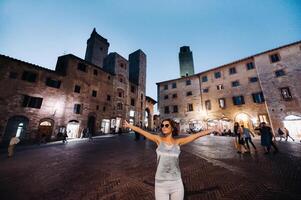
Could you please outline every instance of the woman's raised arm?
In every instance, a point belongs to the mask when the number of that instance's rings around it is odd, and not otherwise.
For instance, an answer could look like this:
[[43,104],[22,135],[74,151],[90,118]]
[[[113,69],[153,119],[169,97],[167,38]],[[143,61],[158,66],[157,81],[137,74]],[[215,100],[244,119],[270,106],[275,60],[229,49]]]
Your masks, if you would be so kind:
[[197,138],[205,136],[211,133],[214,130],[204,130],[206,131],[201,131],[199,132],[184,138],[180,138],[176,140],[177,142],[177,144],[182,145],[189,143],[197,139]]
[[129,128],[138,133],[144,136],[150,140],[158,144],[159,144],[160,140],[160,137],[156,135],[154,135],[136,126],[130,124],[125,120],[124,119],[123,126],[125,128]]

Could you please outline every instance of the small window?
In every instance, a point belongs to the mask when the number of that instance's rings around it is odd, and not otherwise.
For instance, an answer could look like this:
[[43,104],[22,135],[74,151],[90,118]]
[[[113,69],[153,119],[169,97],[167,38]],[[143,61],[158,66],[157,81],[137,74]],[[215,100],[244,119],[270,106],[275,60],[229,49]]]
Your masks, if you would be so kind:
[[265,100],[262,92],[257,92],[259,93],[253,93],[252,95],[254,104],[255,103],[263,103]]
[[95,69],[94,68],[93,73],[96,77],[98,75],[98,71]]
[[99,110],[99,105],[96,105],[96,110]]
[[119,82],[123,83],[124,81],[122,77],[119,77]]
[[81,112],[81,104],[74,104],[74,106],[73,113],[78,114],[82,113]]
[[12,79],[16,79],[18,74],[15,72],[10,72],[9,74],[9,78]]
[[207,110],[211,110],[211,101],[210,100],[206,100],[205,102],[205,106]]
[[226,107],[225,103],[225,99],[224,98],[220,98],[218,99],[219,107],[223,109]]
[[230,68],[229,69],[229,73],[230,75],[238,73],[236,71],[236,68],[234,67]]
[[207,76],[203,76],[202,78],[202,82],[207,82],[208,81],[208,77]]
[[81,71],[86,72],[87,68],[87,66],[86,65],[82,63],[78,63],[78,65],[77,69]]
[[24,71],[22,75],[22,80],[28,81],[29,82],[33,82],[31,83],[36,82],[37,76],[37,74],[33,72],[28,71]]
[[108,76],[108,80],[112,79],[110,78],[112,77]]
[[97,96],[97,91],[93,90],[92,92],[92,96],[95,97]]
[[234,96],[233,98],[232,96],[233,102],[233,104],[236,105],[240,105],[245,104],[244,97],[242,96]]
[[221,72],[215,72],[214,75],[216,79],[221,78]]
[[117,110],[123,110],[123,104],[122,103],[118,103],[117,106]]
[[106,110],[106,107],[104,105],[103,107],[103,112],[107,111]]
[[166,95],[165,94],[164,99],[168,99],[168,95]]
[[283,70],[276,70],[275,73],[276,78],[277,77],[284,76],[285,75],[285,71]]
[[24,95],[23,100],[23,104],[22,102],[23,107],[27,107],[40,109],[43,101],[43,98],[28,96],[29,95]]
[[135,106],[135,99],[131,98],[131,106]]
[[209,88],[205,88],[203,89],[202,90],[203,93],[208,93],[209,92]]
[[239,81],[233,81],[232,83],[232,87],[238,87],[240,85]]
[[246,64],[247,70],[251,70],[254,69],[254,63],[252,62],[250,62]]
[[79,85],[75,85],[74,90],[75,93],[80,93],[80,91],[81,87]]
[[168,85],[166,85],[168,84],[164,85],[164,90],[168,90]]
[[223,90],[224,88],[225,87],[221,84],[220,84],[218,85],[217,86],[217,90]]
[[250,83],[258,82],[258,78],[256,77],[250,77],[249,80]]
[[178,113],[178,107],[179,106],[175,105],[173,107],[173,113]]
[[176,93],[172,95],[173,100],[175,98],[177,98],[177,94]]
[[292,98],[292,96],[289,88],[287,87],[283,87],[285,88],[280,88],[281,94],[283,99],[286,100],[291,100]]
[[280,57],[278,53],[270,55],[270,59],[271,63],[274,63],[280,61]]
[[165,106],[164,108],[164,112],[165,114],[169,114],[169,106]]
[[188,91],[186,94],[186,96],[191,96],[192,95],[192,91]]
[[191,85],[191,80],[186,80],[186,85]]
[[193,111],[193,104],[188,104],[188,111]]
[[109,95],[107,95],[107,101],[110,101],[111,100],[111,96]]
[[141,94],[141,100],[143,100],[144,96],[145,95]]
[[51,79],[52,78],[48,78],[47,77],[46,82],[45,84],[50,87],[57,88],[57,89],[60,88],[61,82],[62,81]]
[[172,88],[177,88],[177,84],[176,83],[172,83]]

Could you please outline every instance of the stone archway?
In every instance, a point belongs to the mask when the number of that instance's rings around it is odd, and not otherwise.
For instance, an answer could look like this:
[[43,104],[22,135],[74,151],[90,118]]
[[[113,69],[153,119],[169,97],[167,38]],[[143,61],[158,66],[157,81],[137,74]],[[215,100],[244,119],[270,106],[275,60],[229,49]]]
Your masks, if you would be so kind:
[[89,128],[90,133],[93,135],[95,135],[95,129],[96,121],[96,117],[93,115],[89,115],[88,118],[87,124],[87,128]]
[[69,138],[78,138],[79,136],[79,122],[76,120],[72,120],[68,122],[66,129],[68,137]]
[[21,140],[24,139],[25,139],[25,131],[27,128],[29,121],[29,120],[27,117],[23,116],[14,116],[10,118],[9,117],[5,131],[3,139],[3,143],[8,143],[11,138],[15,136],[19,137]]
[[251,118],[248,114],[241,112],[242,113],[238,113],[235,117],[235,120],[234,121],[239,123],[241,125],[245,125],[243,126],[250,129],[254,129],[253,124]]
[[291,136],[295,139],[301,139],[301,114],[300,116],[296,115],[289,115],[285,117],[283,121],[284,127],[286,127],[288,129],[290,136]]
[[51,138],[54,125],[54,120],[47,118],[46,119],[42,119],[39,124],[38,131],[39,136],[42,137],[46,137],[46,140],[49,141],[50,141]]

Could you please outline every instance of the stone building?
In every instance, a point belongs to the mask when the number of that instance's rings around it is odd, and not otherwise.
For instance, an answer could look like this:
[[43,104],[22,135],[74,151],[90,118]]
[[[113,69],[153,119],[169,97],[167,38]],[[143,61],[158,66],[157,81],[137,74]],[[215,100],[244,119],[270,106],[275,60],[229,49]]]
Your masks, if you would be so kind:
[[158,108],[161,119],[167,118],[171,118],[180,124],[181,133],[194,129],[196,130],[206,128],[209,126],[215,126],[221,131],[231,129],[235,121],[239,122],[252,129],[254,129],[259,123],[265,121],[271,125],[274,131],[283,126],[287,127],[293,137],[301,137],[301,84],[297,84],[301,78],[301,41],[287,45],[251,56],[193,75],[189,76],[157,83],[158,95]]
[[191,52],[189,46],[184,46],[180,48],[179,57],[180,73],[180,77],[182,77],[189,76],[194,74],[194,70],[193,57],[192,50]]
[[[98,34],[95,28],[87,42],[87,47],[85,60],[70,54],[62,56],[58,58],[55,70],[48,69],[3,55],[0,56],[0,139],[6,142],[14,135],[20,136],[23,141],[39,139],[41,137],[45,137],[49,140],[55,137],[58,132],[66,130],[69,138],[79,138],[83,129],[88,127],[94,135],[102,133],[117,132],[120,130],[122,120],[125,119],[129,120],[133,123],[142,123],[144,126],[146,106],[145,88],[146,72],[146,56],[140,49],[129,55],[129,59],[127,60],[117,53],[108,53],[109,44],[107,40]],[[152,118],[153,113],[149,112],[147,117]],[[154,106],[149,103],[148,107]],[[149,111],[154,109],[147,108]]]

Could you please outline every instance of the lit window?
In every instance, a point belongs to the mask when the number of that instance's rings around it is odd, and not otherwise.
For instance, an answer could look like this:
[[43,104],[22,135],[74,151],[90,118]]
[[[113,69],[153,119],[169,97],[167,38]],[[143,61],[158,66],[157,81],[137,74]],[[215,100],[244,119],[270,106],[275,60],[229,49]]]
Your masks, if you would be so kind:
[[217,85],[217,90],[223,90],[224,88],[222,84],[218,84],[220,85]]
[[287,87],[283,87],[285,88],[280,88],[281,93],[284,100],[291,100],[292,98],[292,96],[289,88]]
[[219,98],[218,100],[219,104],[220,109],[221,108],[225,108],[225,99],[223,98]]

